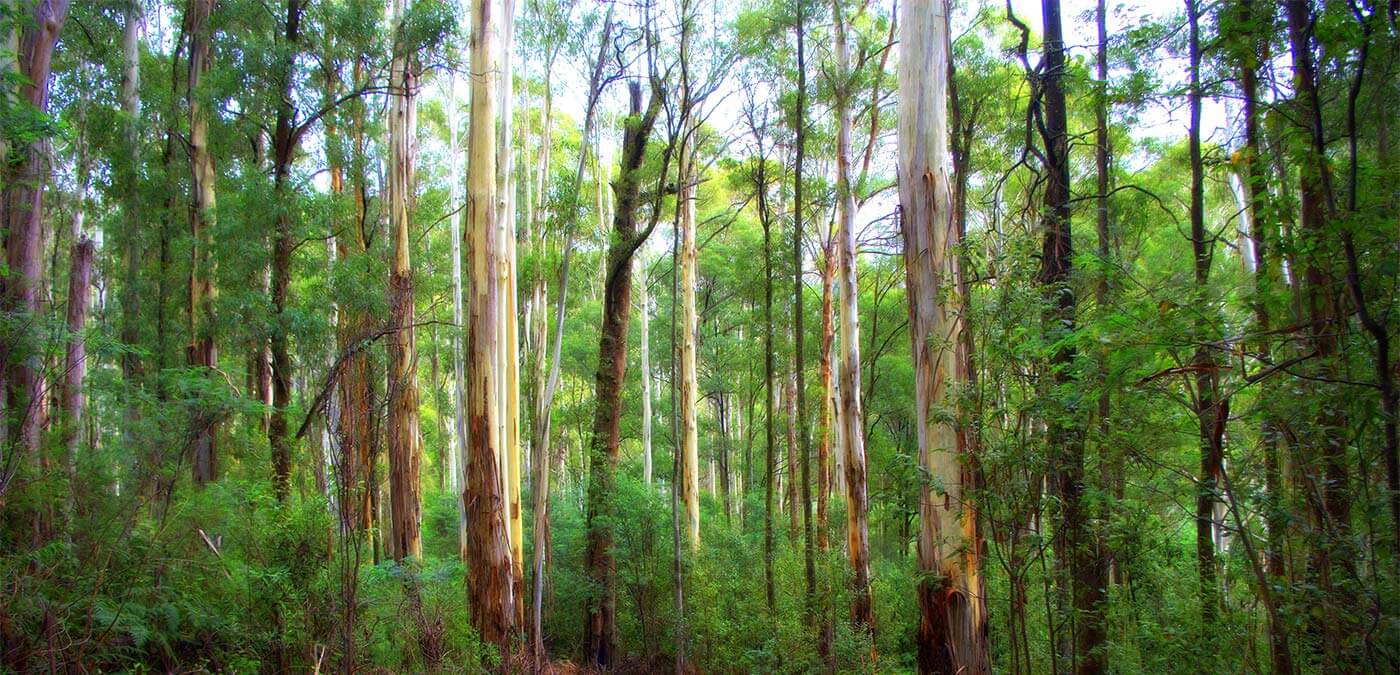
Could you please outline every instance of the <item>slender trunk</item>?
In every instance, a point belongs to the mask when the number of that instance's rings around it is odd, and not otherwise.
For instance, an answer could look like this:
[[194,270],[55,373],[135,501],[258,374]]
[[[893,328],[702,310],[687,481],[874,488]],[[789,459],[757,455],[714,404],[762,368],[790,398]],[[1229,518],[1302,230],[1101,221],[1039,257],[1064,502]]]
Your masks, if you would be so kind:
[[[1400,420],[1400,394],[1397,390],[1391,363],[1389,331],[1383,319],[1377,319],[1368,303],[1362,284],[1358,257],[1352,231],[1344,228],[1341,233],[1346,270],[1345,281],[1361,325],[1375,343],[1375,368],[1383,420],[1384,454],[1392,524],[1392,547],[1397,559],[1394,563],[1400,567],[1400,438],[1397,434],[1397,424]],[[1370,15],[1363,15],[1360,8],[1353,4],[1353,14],[1362,29],[1357,57],[1356,74],[1348,90],[1346,127],[1348,144],[1347,211],[1359,218],[1358,193],[1360,186],[1358,114],[1357,107],[1364,84],[1377,10],[1373,9]],[[1377,152],[1381,161],[1377,166],[1383,166],[1387,150],[1383,145]],[[1383,136],[1384,125],[1378,134]]]
[[[461,495],[466,483],[464,471],[468,457],[465,407],[466,377],[463,338],[464,318],[462,268],[462,240],[461,219],[453,216],[450,220],[450,237],[452,312],[453,321],[452,340],[453,372],[452,427],[455,440],[453,460],[450,464],[452,476],[449,484],[453,494]],[[462,208],[462,176],[458,110],[459,105],[448,105],[450,142],[450,205],[454,213]],[[465,502],[460,498],[455,500],[458,514],[458,537],[459,557],[466,563],[468,534]],[[452,100],[455,101],[457,78],[455,70],[449,81]]]
[[796,401],[795,372],[790,371],[783,390],[783,395],[786,417],[786,442],[787,451],[785,481],[785,502],[788,519],[788,534],[789,544],[796,548],[800,529],[799,482],[797,474],[799,464],[798,453],[798,428],[799,422]]
[[[1271,211],[1268,207],[1268,181],[1261,163],[1257,66],[1268,59],[1269,40],[1259,38],[1271,34],[1254,23],[1273,24],[1273,3],[1265,2],[1258,6],[1251,0],[1242,0],[1239,10],[1247,36],[1246,47],[1239,52],[1240,86],[1243,94],[1244,146],[1241,160],[1244,166],[1245,216],[1253,246],[1254,295],[1253,302],[1257,332],[1268,335],[1272,321],[1269,298],[1280,286],[1282,280],[1276,248],[1278,241],[1276,222],[1264,220]],[[1281,588],[1287,583],[1284,550],[1286,514],[1282,501],[1284,489],[1279,456],[1282,427],[1272,403],[1276,396],[1264,394],[1265,409],[1260,428],[1260,442],[1264,450],[1265,472],[1265,512],[1266,542],[1265,564],[1268,580],[1260,589],[1267,597],[1272,594],[1264,587]],[[1276,602],[1268,602],[1271,659],[1274,673],[1291,675],[1293,668],[1287,626],[1279,615]],[[1264,338],[1258,343],[1259,357],[1264,364],[1272,359],[1269,338]],[[1260,383],[1266,393],[1275,390],[1270,380]]]
[[918,636],[920,673],[989,672],[984,599],[980,593],[980,550],[973,507],[964,497],[972,479],[961,458],[965,437],[954,423],[939,421],[936,409],[951,402],[960,385],[954,350],[963,329],[955,286],[949,294],[942,285],[957,278],[959,257],[953,248],[955,236],[948,165],[947,85],[948,5],[944,0],[914,0],[901,6],[900,26],[902,55],[899,68],[899,186],[916,393],[916,429],[920,463],[943,485],[938,495],[927,482],[921,489],[918,561],[923,577],[918,592],[922,615]]
[[[1082,613],[1075,619],[1078,628],[1076,651],[1080,657],[1078,672],[1086,674],[1104,673],[1108,667],[1108,657],[1102,646],[1106,639],[1104,610],[1110,576],[1109,552],[1100,526],[1085,528],[1090,540],[1081,543],[1083,566],[1079,573],[1084,582],[1081,595]],[[1100,311],[1107,311],[1110,250],[1109,214],[1110,156],[1108,129],[1108,74],[1105,0],[1098,0],[1095,14],[1097,35],[1095,99],[1096,234],[1099,263],[1105,270],[1098,275],[1095,291],[1095,301]],[[1097,427],[1095,431],[1100,451],[1099,487],[1106,494],[1121,497],[1122,466],[1108,442],[1111,405],[1107,375],[1107,347],[1098,353],[1097,374],[1101,390],[1096,403]],[[1113,514],[1101,504],[1098,523],[1107,523]]]
[[[679,190],[677,201],[679,211],[677,236],[680,241],[680,286],[683,316],[679,339],[680,359],[680,395],[679,412],[681,419],[680,449],[682,460],[682,481],[679,487],[685,508],[688,537],[692,553],[698,551],[700,542],[699,517],[699,480],[697,410],[698,404],[698,386],[696,368],[696,355],[697,315],[695,301],[697,268],[694,179],[691,170],[694,163],[695,148],[687,142],[680,152]],[[688,119],[681,125],[688,137],[693,135]]]
[[[123,382],[128,386],[143,379],[143,364],[135,348],[140,344],[140,312],[141,306],[140,271],[144,253],[141,233],[145,226],[139,193],[141,161],[140,43],[144,25],[143,4],[140,0],[130,0],[124,10],[122,42],[123,63],[121,96],[123,161],[114,164],[114,177],[122,193],[123,236],[121,253],[124,264],[123,290],[121,296],[122,317],[121,342],[127,347],[121,362]],[[134,443],[134,433],[138,418],[137,397],[127,392],[124,435],[128,443]]]
[[[797,85],[794,126],[796,151],[794,173],[794,232],[793,237],[794,291],[795,413],[795,423],[799,428],[799,459],[801,475],[801,509],[804,538],[804,570],[807,614],[809,619],[815,618],[816,606],[816,581],[811,499],[810,442],[805,390],[805,349],[803,267],[804,163],[806,140],[806,123],[807,89],[806,85],[805,12],[799,4],[797,23]],[[824,644],[819,644],[819,651],[828,647]]]
[[[1200,471],[1197,481],[1196,526],[1196,551],[1203,639],[1214,636],[1213,626],[1220,601],[1215,555],[1217,526],[1214,519],[1223,455],[1223,438],[1228,400],[1217,400],[1218,390],[1215,374],[1216,364],[1209,345],[1213,328],[1206,312],[1201,311],[1195,325],[1197,346],[1192,359],[1195,376],[1196,413],[1199,433]],[[1202,95],[1200,81],[1200,55],[1198,9],[1195,0],[1187,0],[1189,32],[1189,148],[1191,168],[1189,210],[1196,293],[1203,298],[1208,286],[1213,244],[1207,237],[1204,220],[1204,171],[1200,134]]]
[[[576,161],[572,193],[574,197],[565,214],[565,243],[557,278],[557,290],[554,308],[554,334],[549,349],[549,365],[547,379],[541,367],[536,385],[543,389],[536,401],[531,443],[538,471],[548,473],[550,464],[553,402],[560,382],[560,371],[569,273],[574,244],[574,230],[578,216],[577,195],[581,187],[586,153],[581,151]],[[536,660],[543,652],[542,632],[540,627],[544,588],[543,575],[548,552],[548,476],[533,494],[537,525],[534,536],[533,636]],[[582,135],[585,140],[592,135],[601,90],[604,59],[611,42],[613,26],[613,5],[610,4],[591,74]],[[547,78],[541,142],[539,177],[540,208],[535,219],[541,230],[541,245],[544,241],[543,226],[543,207],[548,167],[550,128],[549,118],[552,99]],[[540,317],[539,344],[543,346],[545,335],[544,317]],[[542,313],[544,296],[543,281],[538,286]],[[560,452],[561,476],[568,453]],[[547,526],[543,530],[537,526],[542,522]]]
[[[416,151],[416,91],[419,85],[415,65],[403,45],[394,45],[390,68],[388,122],[390,140],[387,193],[387,204],[393,248],[388,283],[388,303],[390,311],[390,332],[386,337],[389,365],[388,388],[388,446],[390,505],[390,556],[397,562],[422,556],[420,525],[421,520],[419,424],[419,399],[416,381],[416,338],[414,324],[414,276],[410,258],[412,213],[414,208]],[[394,22],[401,25],[409,0],[394,0]]]
[[[72,508],[77,492],[75,481],[85,403],[84,384],[87,367],[86,339],[83,332],[87,320],[92,283],[92,271],[94,255],[94,242],[81,232],[81,226],[75,223],[75,241],[71,248],[69,285],[67,299],[66,326],[68,333],[60,398],[63,412],[60,441],[65,450],[65,466],[69,483],[67,517],[71,523]],[[81,203],[77,208],[82,212]]]
[[[774,538],[773,517],[775,497],[776,460],[775,453],[775,413],[773,301],[772,219],[768,202],[767,156],[762,152],[762,137],[759,135],[760,148],[755,178],[761,225],[763,230],[764,288],[764,353],[765,479],[764,544],[765,585],[767,606],[771,615],[776,616],[774,565]],[[759,134],[761,127],[753,125],[755,135]]]
[[712,489],[717,490],[727,523],[731,520],[733,513],[731,498],[730,465],[731,422],[729,393],[721,391],[714,396],[716,408],[716,421],[719,428],[719,442],[715,458],[711,465],[711,475]]
[[860,339],[857,283],[858,253],[854,226],[856,208],[850,174],[851,131],[850,94],[850,70],[845,21],[841,11],[841,0],[834,0],[835,40],[838,75],[843,83],[837,95],[837,239],[835,245],[839,268],[842,355],[839,391],[841,434],[847,505],[847,548],[852,571],[852,621],[864,630],[874,631],[874,620],[869,565],[868,498],[861,393]]
[[831,491],[831,457],[834,446],[839,452],[840,445],[834,445],[836,398],[834,391],[833,365],[835,345],[835,285],[838,266],[839,268],[836,224],[826,234],[823,249],[821,273],[822,294],[821,317],[821,334],[819,358],[819,371],[821,394],[818,415],[817,467],[815,536],[818,550],[824,552],[829,549],[829,527],[828,523],[829,499]]
[[514,629],[514,580],[509,531],[508,496],[497,459],[501,456],[499,363],[501,307],[498,270],[502,254],[496,197],[496,121],[497,107],[495,79],[499,74],[498,5],[492,0],[474,0],[471,13],[471,113],[468,155],[466,234],[472,281],[468,323],[468,416],[470,457],[467,466],[467,483],[462,494],[469,514],[468,575],[469,597],[474,622],[483,642],[501,647],[503,659],[509,659],[511,635]]
[[[187,312],[189,345],[187,349],[187,363],[194,368],[207,369],[216,368],[217,356],[214,329],[214,304],[216,293],[213,278],[217,262],[210,251],[215,220],[215,165],[208,146],[210,113],[199,89],[202,78],[209,70],[212,60],[212,29],[208,24],[215,0],[190,0],[186,10],[185,25],[190,42],[186,98],[189,111],[189,151],[191,174],[190,231],[191,235],[191,261]],[[208,412],[200,412],[193,421],[193,476],[196,486],[214,480],[217,473],[216,421]]]
[[651,371],[649,325],[650,301],[648,286],[647,266],[645,260],[641,260],[638,277],[638,289],[640,293],[638,312],[640,323],[640,334],[641,340],[640,351],[642,390],[642,423],[643,475],[645,484],[649,489],[653,483],[652,430],[653,415],[652,408],[653,389]]
[[[501,441],[499,463],[507,493],[515,598],[523,597],[523,520],[521,508],[521,470],[522,458],[519,417],[519,371],[518,302],[516,288],[516,216],[514,183],[513,120],[513,60],[515,0],[502,0],[500,23],[500,73],[495,81],[499,109],[498,120],[496,180],[498,188],[496,204],[501,260],[498,266],[501,310],[499,326],[500,394],[501,415],[499,420]],[[516,624],[524,625],[524,603],[516,602]]]

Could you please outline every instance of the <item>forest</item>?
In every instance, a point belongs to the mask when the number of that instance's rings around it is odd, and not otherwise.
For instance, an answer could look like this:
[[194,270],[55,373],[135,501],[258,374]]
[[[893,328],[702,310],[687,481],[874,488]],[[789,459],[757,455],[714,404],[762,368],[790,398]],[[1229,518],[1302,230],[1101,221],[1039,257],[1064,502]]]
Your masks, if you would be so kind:
[[0,673],[400,672],[627,673],[1351,673],[1400,671],[1400,348],[1400,1],[1368,0],[4,0],[0,8],[0,609]]

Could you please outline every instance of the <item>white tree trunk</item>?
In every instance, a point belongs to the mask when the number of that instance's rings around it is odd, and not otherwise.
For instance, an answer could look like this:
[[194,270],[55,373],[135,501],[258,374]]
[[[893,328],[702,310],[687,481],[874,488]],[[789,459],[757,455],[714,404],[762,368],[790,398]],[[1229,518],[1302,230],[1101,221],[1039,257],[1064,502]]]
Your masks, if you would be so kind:
[[641,340],[640,351],[641,367],[640,372],[643,393],[642,410],[642,432],[644,484],[650,488],[653,483],[652,429],[652,382],[650,361],[649,330],[650,299],[647,274],[648,266],[645,258],[638,258],[638,273],[634,276],[639,290],[639,311]]
[[[516,243],[513,134],[513,58],[515,0],[502,0],[500,72],[496,80],[500,127],[496,139],[497,166],[496,175],[498,190],[496,200],[498,233],[501,255],[498,266],[501,312],[499,316],[500,342],[500,389],[498,402],[503,407],[500,419],[501,450],[500,465],[507,490],[513,569],[517,589],[523,588],[523,527],[521,507],[521,467],[522,461],[519,418],[519,375],[518,303],[516,289]],[[523,605],[517,603],[521,615],[516,618],[523,620]]]
[[680,212],[677,235],[680,239],[680,283],[683,311],[680,341],[680,396],[682,471],[681,497],[685,507],[689,538],[692,550],[698,550],[700,541],[699,518],[699,500],[698,432],[697,427],[698,387],[696,369],[696,343],[697,321],[695,290],[697,271],[697,258],[695,234],[695,198],[690,169],[694,151],[688,148],[682,151],[682,166],[679,176],[680,187],[677,199]]
[[[452,336],[454,388],[453,405],[453,431],[454,443],[450,465],[452,476],[450,486],[454,494],[462,494],[466,485],[465,472],[468,451],[465,406],[466,381],[463,342],[464,322],[461,237],[461,218],[453,216],[450,220],[453,330]],[[455,214],[462,206],[459,126],[460,122],[456,94],[458,79],[454,70],[449,81],[448,112],[450,141],[449,158],[450,184],[450,207]],[[465,559],[467,540],[467,514],[464,500],[457,499],[459,554]]]

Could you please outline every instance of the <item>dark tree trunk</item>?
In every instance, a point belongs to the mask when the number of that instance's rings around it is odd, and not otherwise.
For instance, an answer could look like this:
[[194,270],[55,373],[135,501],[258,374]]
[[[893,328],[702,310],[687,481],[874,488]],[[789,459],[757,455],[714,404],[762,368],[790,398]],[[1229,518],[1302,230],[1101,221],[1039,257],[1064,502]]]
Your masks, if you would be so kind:
[[290,403],[292,367],[289,349],[290,325],[286,313],[291,281],[291,261],[294,248],[292,214],[292,188],[289,183],[291,166],[302,129],[295,126],[296,112],[292,99],[294,59],[300,36],[301,0],[287,0],[282,48],[287,51],[278,74],[282,95],[279,99],[273,140],[274,162],[274,194],[276,214],[272,255],[271,299],[274,313],[271,338],[272,376],[272,409],[268,432],[272,458],[274,491],[280,502],[288,498],[291,466],[291,440],[288,436],[287,407]]
[[[210,68],[212,57],[210,18],[215,2],[211,0],[191,0],[186,11],[185,23],[189,38],[189,63],[186,96],[190,112],[189,147],[191,180],[190,228],[192,247],[187,314],[189,324],[187,358],[188,365],[207,371],[217,366],[214,305],[216,290],[213,281],[217,261],[211,254],[212,240],[211,233],[215,217],[215,165],[208,146],[210,113],[205,102],[196,94],[201,78]],[[212,480],[217,476],[217,415],[205,410],[194,415],[192,470],[196,486]]]
[[[1302,253],[1303,310],[1310,321],[1308,338],[1320,370],[1315,376],[1336,381],[1339,368],[1338,311],[1330,261],[1333,253],[1327,226],[1334,210],[1329,166],[1327,162],[1317,70],[1314,61],[1313,11],[1307,0],[1290,0],[1286,5],[1293,70],[1293,86],[1296,93],[1294,118],[1302,127],[1306,142],[1299,174],[1300,197],[1298,245]],[[1323,406],[1314,431],[1303,440],[1296,462],[1312,489],[1305,488],[1317,533],[1310,559],[1310,573],[1323,596],[1322,606],[1314,625],[1327,658],[1342,668],[1346,661],[1342,649],[1345,607],[1354,599],[1338,587],[1334,566],[1350,567],[1346,550],[1350,527],[1350,491],[1344,435],[1345,419],[1340,406],[1331,400]],[[1311,385],[1318,393],[1330,397],[1336,394],[1330,387]]]
[[[1072,342],[1064,338],[1076,328],[1076,299],[1071,282],[1073,267],[1070,200],[1069,143],[1063,76],[1065,68],[1065,50],[1059,0],[1043,1],[1044,36],[1044,59],[1042,87],[1046,184],[1044,196],[1043,243],[1039,282],[1043,285],[1047,303],[1046,320],[1047,341],[1057,345],[1050,357],[1052,386],[1058,391],[1077,385],[1074,367],[1078,352]],[[1060,532],[1054,537],[1056,576],[1070,588],[1075,615],[1093,613],[1097,590],[1090,590],[1097,582],[1090,573],[1095,557],[1089,538],[1084,502],[1084,432],[1077,405],[1070,400],[1056,400],[1046,421],[1050,458],[1050,472],[1060,505]],[[1077,665],[1077,648],[1092,650],[1097,647],[1075,636],[1061,645],[1075,645],[1059,657]]]
[[[1217,528],[1215,513],[1223,463],[1223,445],[1228,399],[1219,399],[1211,335],[1215,329],[1206,311],[1198,311],[1195,328],[1196,348],[1191,362],[1195,375],[1195,395],[1199,437],[1200,472],[1197,478],[1196,521],[1196,548],[1202,640],[1210,640],[1215,634],[1214,626],[1220,603],[1220,592],[1217,580],[1215,532]],[[1200,134],[1202,94],[1200,80],[1199,12],[1196,0],[1187,0],[1189,35],[1190,84],[1188,93],[1190,114],[1189,149],[1191,167],[1189,208],[1194,277],[1197,295],[1203,300],[1207,289],[1213,252],[1213,240],[1207,235],[1204,220],[1204,171]]]
[[[807,100],[805,36],[806,32],[805,13],[799,4],[797,28],[797,88],[795,119],[794,216],[793,250],[794,300],[795,406],[796,418],[791,422],[798,426],[798,459],[801,475],[801,508],[804,548],[804,573],[806,596],[806,610],[809,621],[816,619],[816,581],[812,516],[810,453],[811,435],[808,423],[805,389],[805,347],[803,266],[804,165],[806,141],[806,112]],[[819,652],[830,646],[819,640]]]
[[612,549],[615,523],[614,485],[620,447],[621,396],[625,373],[631,290],[632,256],[650,231],[638,235],[636,223],[646,145],[662,104],[660,92],[653,90],[646,112],[642,112],[640,86],[633,81],[630,92],[630,115],[626,120],[619,176],[612,182],[616,203],[606,268],[604,307],[595,390],[596,403],[589,459],[589,481],[587,491],[587,547],[585,561],[586,574],[597,596],[588,603],[585,617],[584,656],[586,663],[603,669],[615,663],[616,567]]

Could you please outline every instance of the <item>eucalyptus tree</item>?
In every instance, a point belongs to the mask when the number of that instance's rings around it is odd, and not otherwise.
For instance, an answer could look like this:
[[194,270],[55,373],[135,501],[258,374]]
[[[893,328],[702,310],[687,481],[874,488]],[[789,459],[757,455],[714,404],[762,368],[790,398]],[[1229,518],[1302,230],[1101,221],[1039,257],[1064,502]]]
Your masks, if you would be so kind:
[[475,0],[471,9],[471,95],[465,223],[466,248],[472,277],[468,319],[468,440],[470,451],[462,497],[468,508],[468,589],[474,623],[484,643],[501,646],[503,658],[509,657],[511,636],[515,628],[515,588],[509,526],[508,495],[501,468],[502,446],[501,364],[499,322],[515,318],[502,316],[500,279],[497,273],[503,251],[498,220],[496,120],[499,90],[496,85],[500,64],[499,3],[495,0]]
[[966,375],[959,372],[954,352],[965,329],[952,281],[959,276],[949,171],[947,104],[949,44],[948,4],[945,0],[917,1],[902,4],[899,25],[901,50],[899,68],[898,179],[916,395],[915,414],[919,459],[937,485],[923,484],[920,489],[918,559],[921,574],[918,593],[922,616],[918,633],[919,669],[922,673],[990,672],[986,633],[986,611],[975,509],[969,498],[972,484],[964,438],[948,409],[957,407],[956,390]]

